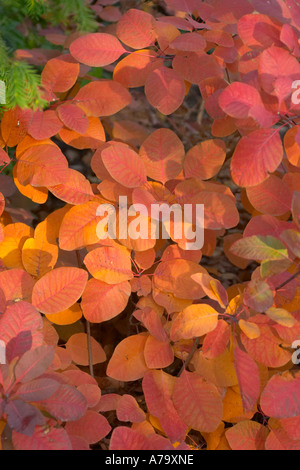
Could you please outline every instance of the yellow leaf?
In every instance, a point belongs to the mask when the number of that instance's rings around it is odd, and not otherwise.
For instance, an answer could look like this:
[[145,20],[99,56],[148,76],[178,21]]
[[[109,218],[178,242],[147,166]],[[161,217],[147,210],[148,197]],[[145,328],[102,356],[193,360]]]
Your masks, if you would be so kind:
[[4,227],[3,232],[4,236],[4,240],[0,244],[0,258],[4,263],[7,268],[18,268],[23,269],[22,256],[22,249],[24,244],[27,239],[33,236],[33,229],[26,225],[22,223],[18,223],[14,224],[10,224]]
[[82,316],[82,312],[79,304],[77,303],[72,306],[66,310],[55,314],[46,315],[46,318],[53,323],[57,325],[70,325],[77,322]]
[[246,321],[242,319],[240,320],[239,321],[239,326],[245,335],[250,339],[255,339],[259,337],[261,333],[259,328],[258,325],[255,324],[251,322]]
[[295,318],[286,310],[282,308],[272,308],[274,307],[267,309],[266,313],[268,317],[277,323],[283,326],[290,328],[294,326],[296,322]]
[[172,323],[171,336],[172,341],[177,341],[181,339],[190,339],[194,337],[202,336],[214,330],[217,326],[219,313],[209,305],[203,304],[192,304],[183,310],[183,312],[179,313]]
[[23,246],[22,253],[22,261],[25,268],[28,273],[36,277],[41,277],[53,269],[57,261],[58,257],[58,246],[48,243],[45,238],[30,238],[25,241]]

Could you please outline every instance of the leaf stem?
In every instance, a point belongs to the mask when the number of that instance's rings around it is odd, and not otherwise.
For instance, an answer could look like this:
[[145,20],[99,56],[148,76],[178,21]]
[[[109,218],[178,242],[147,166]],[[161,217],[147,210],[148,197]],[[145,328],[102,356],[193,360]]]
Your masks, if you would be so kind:
[[281,289],[287,285],[289,283],[295,279],[300,275],[300,270],[298,271],[292,276],[280,285],[274,289],[277,291]]
[[194,342],[193,346],[189,354],[180,371],[178,375],[179,378],[180,376],[183,372],[187,368],[195,353],[199,345],[200,341],[200,337],[197,337]]
[[91,340],[91,334],[90,323],[87,319],[86,322],[87,340],[88,351],[89,367],[90,371],[90,375],[94,378],[93,361],[92,353]]

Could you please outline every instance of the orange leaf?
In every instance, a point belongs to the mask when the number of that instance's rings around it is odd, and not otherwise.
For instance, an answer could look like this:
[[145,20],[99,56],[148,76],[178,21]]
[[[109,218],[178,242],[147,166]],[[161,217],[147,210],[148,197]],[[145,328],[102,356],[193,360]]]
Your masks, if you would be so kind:
[[117,284],[133,278],[133,273],[131,267],[131,263],[130,252],[125,247],[119,246],[121,247],[99,247],[87,254],[84,260],[85,265],[93,277],[108,284]]
[[27,109],[21,110],[20,108],[16,107],[12,109],[5,112],[1,120],[1,134],[5,144],[10,147],[14,147],[22,141],[26,134],[28,130],[30,123],[32,115],[32,109]]
[[169,366],[173,363],[174,359],[174,353],[169,341],[169,340],[164,341],[160,341],[150,334],[146,342],[144,351],[144,355],[146,364],[149,369],[155,369],[164,368]]
[[144,141],[140,149],[140,155],[146,167],[147,175],[151,178],[164,184],[169,180],[176,178],[182,171],[185,152],[183,144],[174,132],[168,129],[163,128],[155,131]]
[[186,178],[192,177],[204,180],[210,179],[216,175],[222,167],[226,157],[226,147],[223,141],[219,139],[214,139],[210,140],[204,141],[190,149],[186,156],[184,163],[184,172]]
[[91,199],[93,198],[94,194],[92,190],[90,182],[86,179],[84,175],[77,171],[72,169],[68,169],[67,178],[65,182],[58,185],[49,187],[49,190],[58,198],[70,204],[75,205],[87,203]]
[[35,307],[43,313],[48,314],[60,312],[70,307],[81,297],[87,282],[88,276],[87,272],[81,269],[70,267],[63,267],[52,270],[39,280],[37,282],[34,287],[32,297],[32,302]]
[[77,322],[77,321],[81,319],[82,315],[82,312],[80,307],[78,303],[75,303],[75,304],[64,311],[54,314],[46,315],[46,318],[51,322],[57,325],[70,325]]
[[143,334],[137,334],[139,335],[129,336],[120,342],[115,349],[112,357],[109,362],[107,369],[107,375],[110,377],[120,381],[132,381],[137,380],[143,377],[148,368],[146,365],[144,358],[144,351],[147,335]]
[[125,308],[128,302],[131,291],[130,285],[127,281],[117,284],[110,285],[95,279],[90,279],[83,294],[81,304],[84,316],[87,320],[93,323],[100,323],[111,319],[120,314]]
[[68,54],[65,54],[49,60],[46,64],[42,72],[41,77],[41,83],[44,88],[49,92],[60,93],[68,91],[76,82],[79,72],[80,68],[78,62],[73,59],[72,56]]
[[43,238],[30,238],[25,241],[22,250],[22,261],[25,268],[28,273],[36,277],[41,277],[45,274],[53,269],[57,261],[58,257],[58,249],[57,245],[50,244]]
[[87,116],[92,116],[96,117],[109,116],[115,114],[131,103],[131,95],[125,87],[119,83],[111,80],[99,80],[101,81],[92,82],[82,87],[74,98],[74,102],[85,112]]
[[245,335],[250,339],[255,339],[259,337],[261,333],[260,330],[259,326],[254,323],[240,319],[238,323],[240,325],[239,326]]
[[181,339],[190,339],[202,336],[214,330],[217,326],[219,313],[209,305],[203,304],[198,305],[194,304],[185,309],[180,313],[177,316],[172,322],[171,332],[170,333],[172,341],[177,341]]
[[19,157],[17,164],[16,176],[22,185],[30,184],[34,186],[53,186],[64,182],[67,178],[68,162],[58,146],[46,145],[35,146],[24,151]]
[[300,146],[298,142],[299,142],[299,134],[300,126],[298,125],[299,126],[294,126],[287,131],[284,137],[284,144],[287,157],[290,163],[295,166],[300,166]]
[[141,49],[154,44],[156,36],[155,29],[155,21],[152,15],[143,11],[135,9],[129,9],[123,16],[118,23],[117,28],[117,35],[120,40],[125,44],[134,49]]
[[33,186],[29,184],[25,185],[22,185],[19,181],[17,177],[17,165],[15,165],[13,171],[14,182],[20,193],[30,199],[34,202],[38,204],[43,204],[47,201],[48,197],[48,190],[47,188],[39,187],[33,187]]
[[118,63],[114,69],[113,78],[116,81],[122,84],[124,87],[129,88],[144,86],[148,77],[149,73],[163,65],[163,59],[157,57],[157,54],[153,50],[144,49],[133,52],[129,55],[123,59]]
[[23,270],[19,269],[11,269],[9,270],[0,272],[0,288],[3,292],[7,302],[12,301],[16,301],[25,300],[29,302],[31,301],[31,296],[34,285],[35,284],[33,279],[28,273]]
[[103,145],[103,142],[105,142],[105,132],[101,122],[97,117],[89,117],[89,125],[87,130],[85,133],[81,134],[73,130],[63,127],[59,133],[59,137],[67,144],[72,146],[78,149],[85,149],[90,148],[95,149]]
[[153,279],[153,285],[158,289],[163,291],[172,293],[180,299],[190,299],[194,300],[199,299],[205,296],[205,294],[201,286],[196,282],[192,280],[192,274],[201,273],[207,274],[206,270],[194,262],[182,259],[177,259],[175,260],[165,261],[160,263],[156,269]]
[[119,183],[126,187],[131,188],[142,186],[147,180],[145,167],[141,159],[138,154],[125,144],[118,143],[104,149],[101,154],[104,165],[114,179]]
[[[85,366],[89,365],[88,339],[87,333],[76,333],[70,337],[66,344],[66,348],[72,359],[77,365]],[[92,364],[96,364],[101,363],[106,361],[106,355],[103,349],[97,341],[92,337],[90,338],[91,344],[92,360]]]
[[[66,212],[61,223],[59,234],[59,245],[62,250],[70,251],[83,248],[86,245],[96,243],[100,240],[96,232],[97,225],[101,219],[101,217],[97,216],[97,210],[102,201],[101,199],[92,201],[73,207]],[[88,234],[89,239],[85,238]]]

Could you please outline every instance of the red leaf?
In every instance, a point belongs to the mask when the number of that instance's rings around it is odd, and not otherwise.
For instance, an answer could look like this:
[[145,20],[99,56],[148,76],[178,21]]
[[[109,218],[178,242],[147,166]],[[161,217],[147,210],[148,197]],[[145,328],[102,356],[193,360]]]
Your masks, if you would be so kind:
[[125,44],[135,49],[141,49],[154,44],[156,36],[155,29],[155,20],[152,15],[143,11],[135,9],[129,9],[123,16],[118,23],[117,28],[117,35],[120,40]]
[[224,112],[232,117],[239,119],[243,119],[248,117],[251,109],[259,106],[263,107],[263,103],[260,94],[256,88],[245,83],[235,82],[228,86],[221,94],[219,98],[219,103]]
[[277,96],[280,102],[287,98],[292,92],[292,85],[294,81],[299,79],[300,71],[300,65],[296,58],[283,48],[272,46],[262,53],[260,57],[259,67],[258,71],[261,84],[264,90],[268,93]]
[[41,378],[32,381],[28,383],[21,385],[15,393],[18,398],[22,400],[32,402],[36,402],[44,400],[50,397],[55,393],[59,386],[59,384],[57,381],[46,378]]
[[181,419],[190,427],[201,432],[211,432],[215,431],[221,422],[223,406],[221,397],[217,389],[213,384],[209,383],[202,377],[194,373],[184,371],[178,379],[174,389],[173,400],[175,407]]
[[174,353],[169,341],[170,340],[161,341],[157,339],[153,336],[149,335],[146,342],[144,350],[144,356],[146,364],[149,369],[153,369],[164,368],[169,366],[173,363],[174,359]]
[[14,431],[12,435],[13,443],[15,449],[18,450],[72,450],[72,446],[69,438],[66,432],[63,428],[52,427],[49,429],[44,427],[37,427],[33,435],[29,437],[30,436],[25,436]]
[[242,421],[231,428],[227,430],[225,434],[230,446],[231,446],[232,450],[265,450],[265,442],[269,432],[267,428],[256,422],[250,421]]
[[234,352],[235,368],[236,372],[239,382],[239,386],[243,403],[243,407],[245,411],[250,411],[254,409],[258,400],[260,393],[260,379],[259,370],[257,365],[255,361],[246,353],[239,348],[235,346]]
[[[29,303],[21,301],[11,305],[10,304],[0,319],[0,339],[5,341],[9,347],[7,352],[9,357],[12,359],[14,354],[21,355],[22,348],[20,334],[24,335],[25,333],[30,332],[32,346],[35,348],[43,343],[43,333],[42,329],[43,325],[42,318],[38,311]],[[19,338],[20,343],[16,344],[16,338]],[[14,352],[12,352],[10,348],[12,348]],[[10,273],[12,271],[6,271]]]
[[215,18],[222,22],[229,24],[236,24],[238,19],[242,17],[247,14],[252,13],[254,9],[252,5],[249,0],[226,0],[217,2],[212,14],[214,18]]
[[10,160],[9,156],[4,150],[0,148],[0,166],[4,165],[10,162]]
[[59,117],[66,127],[78,133],[83,134],[87,131],[89,125],[89,121],[84,113],[78,106],[70,104],[63,104],[57,108],[58,115]]
[[184,11],[191,14],[192,13],[196,10],[200,9],[201,12],[202,2],[201,0],[165,0],[165,2],[169,8],[170,8],[177,11]]
[[32,119],[31,124],[28,130],[29,133],[34,139],[39,140],[47,139],[55,135],[60,131],[63,126],[62,122],[58,117],[56,112],[51,110],[41,111],[37,110],[33,115]]
[[196,52],[204,50],[206,46],[206,41],[203,36],[198,33],[194,32],[190,33],[182,34],[174,39],[170,44],[170,48],[182,51],[187,51]]
[[204,357],[208,359],[213,359],[219,356],[224,353],[226,349],[230,339],[231,331],[229,326],[224,320],[219,320],[217,326],[213,331],[208,333],[205,337],[203,343],[202,349]]
[[300,415],[300,378],[295,378],[288,372],[282,375],[275,375],[270,379],[263,392],[260,401],[263,412],[268,416],[279,418],[291,418]]
[[48,409],[46,410],[54,417],[62,421],[75,421],[81,418],[85,414],[87,407],[87,403],[85,398],[75,387],[63,384],[59,388],[51,397],[44,401],[39,402]]
[[131,188],[142,186],[147,180],[146,171],[143,163],[138,154],[125,144],[117,143],[103,150],[101,155],[104,165],[114,179],[119,183],[126,187]]
[[134,430],[127,427],[120,426],[114,429],[110,441],[110,450],[149,450],[149,449],[146,437],[142,434]]
[[139,406],[137,402],[133,396],[126,394],[120,398],[118,402],[116,411],[117,413],[117,417],[119,421],[128,421],[133,423],[137,423],[145,421],[146,416],[143,410]]
[[145,85],[145,93],[147,98],[151,105],[159,110],[162,114],[169,115],[176,111],[181,105],[184,99],[186,90],[184,80],[179,76],[175,70],[163,66],[156,69],[148,75]]
[[172,442],[178,441],[182,441],[186,438],[187,426],[183,421],[176,410],[172,401],[172,396],[176,380],[177,379],[161,370],[158,371],[149,371],[144,378],[142,384],[147,406],[151,414],[158,418],[163,429]]
[[91,33],[81,37],[72,42],[70,46],[70,52],[75,59],[84,64],[94,67],[102,67],[110,64],[116,61],[126,51],[122,45],[116,37],[112,35],[104,33]]
[[173,60],[173,68],[177,73],[181,77],[185,80],[193,84],[198,84],[202,81],[208,78],[215,77],[223,79],[223,70],[220,65],[216,58],[212,55],[208,55],[204,53],[182,52],[177,54]]
[[84,438],[89,444],[95,444],[104,438],[111,431],[111,427],[105,417],[95,411],[88,410],[83,417],[75,421],[68,423],[65,428],[69,435],[73,435]]
[[5,207],[5,200],[4,196],[0,191],[0,216],[2,215]]
[[273,45],[281,45],[280,40],[280,32],[281,26],[276,23],[268,16],[256,13],[243,16],[238,23],[238,33],[244,44],[251,48],[260,47],[264,49]]
[[268,178],[269,174],[275,171],[281,163],[283,155],[283,148],[280,136],[277,129],[261,129],[253,132],[241,139],[237,145],[231,161],[232,178],[237,185],[246,187],[258,185]]
[[27,351],[21,358],[16,365],[15,370],[15,376],[17,382],[26,383],[38,377],[44,373],[49,367],[52,363],[54,358],[54,348],[50,346],[46,345],[42,345],[35,349]]
[[[9,364],[13,359],[17,357],[21,357],[24,353],[32,348],[32,335],[30,330],[25,330],[19,332],[16,336],[9,341],[6,346],[6,359]],[[23,324],[24,318],[22,314],[22,322]],[[0,320],[0,325],[2,328],[2,323]],[[42,339],[42,331],[41,333],[41,341]]]
[[17,399],[17,400],[10,401],[6,404],[5,408],[5,412],[7,416],[7,422],[11,429],[25,435],[30,436],[34,433],[35,426],[39,425],[43,425],[45,423],[45,419],[41,412],[35,407],[29,404]]
[[277,176],[271,174],[270,177],[258,185],[253,187],[247,188],[247,195],[250,202],[256,210],[264,214],[279,216],[286,214],[291,210],[292,198],[292,193],[285,182]]

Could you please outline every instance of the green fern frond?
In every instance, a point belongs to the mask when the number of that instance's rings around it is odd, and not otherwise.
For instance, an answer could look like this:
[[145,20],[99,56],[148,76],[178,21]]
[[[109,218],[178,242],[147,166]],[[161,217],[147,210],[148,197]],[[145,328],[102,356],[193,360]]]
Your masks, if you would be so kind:
[[[12,61],[4,79],[3,80],[6,85],[6,108],[11,108],[17,106],[24,108],[33,108],[33,109],[46,107],[48,103],[41,98],[40,89],[40,77],[36,72],[32,66],[24,62]],[[0,77],[1,79],[1,72]]]
[[29,17],[33,19],[37,20],[44,14],[47,9],[47,6],[44,0],[26,0],[25,3],[26,11]]
[[92,32],[97,30],[99,26],[96,20],[94,11],[87,4],[85,0],[51,0],[51,10],[52,20],[65,25],[75,27],[78,31],[87,32]]

